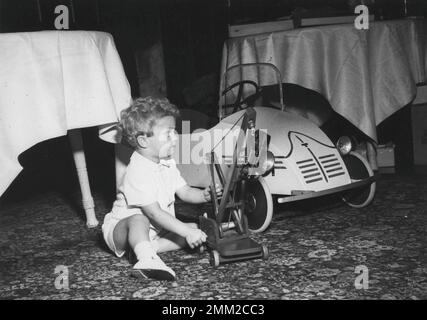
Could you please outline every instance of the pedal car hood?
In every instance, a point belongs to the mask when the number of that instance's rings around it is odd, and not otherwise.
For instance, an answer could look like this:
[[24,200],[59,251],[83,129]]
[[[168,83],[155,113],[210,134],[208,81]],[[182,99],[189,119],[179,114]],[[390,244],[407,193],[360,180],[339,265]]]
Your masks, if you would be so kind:
[[[334,145],[322,130],[312,122],[304,118],[289,112],[263,107],[255,107],[256,115],[256,128],[265,131],[270,138],[269,149],[275,155],[275,164],[273,172],[265,178],[272,194],[292,195],[296,192],[315,192],[341,186],[351,182],[347,169],[340,155]],[[244,111],[239,112],[229,116],[221,121],[232,123],[238,120]]]
[[[265,131],[271,138],[270,143],[280,150],[280,154],[286,157],[292,156],[293,148],[296,139],[306,137],[308,144],[310,141],[316,141],[331,148],[335,148],[335,147],[327,136],[315,124],[304,118],[289,112],[265,107],[255,107],[256,115],[256,128]],[[223,119],[222,121],[227,123],[234,124],[242,115],[245,112],[242,110]]]

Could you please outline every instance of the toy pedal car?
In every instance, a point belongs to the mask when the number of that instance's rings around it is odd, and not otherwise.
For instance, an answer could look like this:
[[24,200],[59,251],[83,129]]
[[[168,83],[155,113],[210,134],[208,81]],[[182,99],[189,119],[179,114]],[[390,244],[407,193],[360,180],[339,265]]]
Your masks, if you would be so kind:
[[[335,145],[324,132],[312,121],[287,111],[283,101],[282,84],[280,73],[274,65],[263,63],[237,65],[228,69],[223,78],[234,68],[267,66],[273,70],[276,78],[280,100],[280,107],[256,105],[256,99],[262,91],[255,80],[240,80],[223,90],[223,95],[234,93],[237,98],[233,105],[220,104],[219,113],[219,123],[207,130],[197,130],[192,133],[180,134],[175,159],[182,175],[189,185],[197,187],[208,187],[210,179],[206,165],[203,161],[204,155],[214,149],[217,158],[223,160],[221,167],[225,173],[229,170],[235,143],[236,131],[247,106],[253,107],[256,112],[256,131],[266,140],[271,167],[247,185],[246,202],[246,212],[249,228],[252,232],[263,232],[271,223],[274,206],[273,197],[279,203],[289,203],[336,193],[341,195],[344,202],[353,207],[360,208],[368,205],[373,199],[376,187],[374,174],[367,160],[354,149],[354,145],[349,137],[341,136]],[[247,84],[253,87],[252,91],[247,89]],[[225,110],[232,110],[227,116]]]

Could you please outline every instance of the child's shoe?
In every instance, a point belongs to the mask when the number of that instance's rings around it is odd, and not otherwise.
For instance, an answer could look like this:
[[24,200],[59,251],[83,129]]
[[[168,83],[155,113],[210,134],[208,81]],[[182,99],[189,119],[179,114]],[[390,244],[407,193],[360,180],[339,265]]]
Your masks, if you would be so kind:
[[142,278],[146,279],[149,278],[159,280],[165,280],[174,281],[176,276],[174,271],[165,264],[156,253],[146,256],[144,259],[139,260],[134,266],[131,272],[131,275],[138,278]]

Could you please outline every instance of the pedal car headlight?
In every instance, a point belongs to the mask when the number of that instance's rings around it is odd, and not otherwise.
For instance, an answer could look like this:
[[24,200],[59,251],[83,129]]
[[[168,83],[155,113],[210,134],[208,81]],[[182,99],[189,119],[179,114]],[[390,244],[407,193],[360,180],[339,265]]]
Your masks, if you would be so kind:
[[340,154],[343,155],[343,156],[348,154],[353,148],[353,144],[351,139],[347,136],[341,136],[338,140],[336,144],[336,146]]
[[274,167],[275,159],[274,155],[271,151],[267,151],[267,156],[266,160],[264,164],[264,167],[265,171],[263,175],[264,176],[268,175],[273,169]]

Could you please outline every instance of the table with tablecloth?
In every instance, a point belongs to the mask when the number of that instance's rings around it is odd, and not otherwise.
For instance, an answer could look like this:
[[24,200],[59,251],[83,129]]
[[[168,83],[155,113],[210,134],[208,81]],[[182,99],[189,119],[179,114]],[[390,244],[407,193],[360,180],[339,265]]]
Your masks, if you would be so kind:
[[22,169],[17,159],[21,153],[39,142],[56,137],[66,135],[68,130],[94,126],[99,126],[101,139],[111,142],[116,142],[116,130],[111,130],[119,119],[120,111],[128,106],[131,100],[130,87],[112,36],[108,33],[91,31],[42,31],[38,32],[10,33],[0,34],[0,196],[5,191]]
[[[317,91],[327,99],[335,111],[346,118],[363,132],[375,141],[377,140],[376,126],[389,116],[412,101],[416,94],[416,84],[426,83],[427,65],[427,21],[423,19],[398,20],[370,22],[368,30],[357,30],[353,24],[333,25],[296,29],[229,39],[224,43],[221,73],[223,75],[226,69],[240,63],[266,62],[274,64],[280,71],[283,83],[292,83]],[[225,82],[229,85],[239,80],[246,79],[260,81],[262,86],[276,83],[274,77],[267,72],[261,72],[258,68],[252,67],[228,74],[226,82],[222,76],[220,89],[224,90]]]

